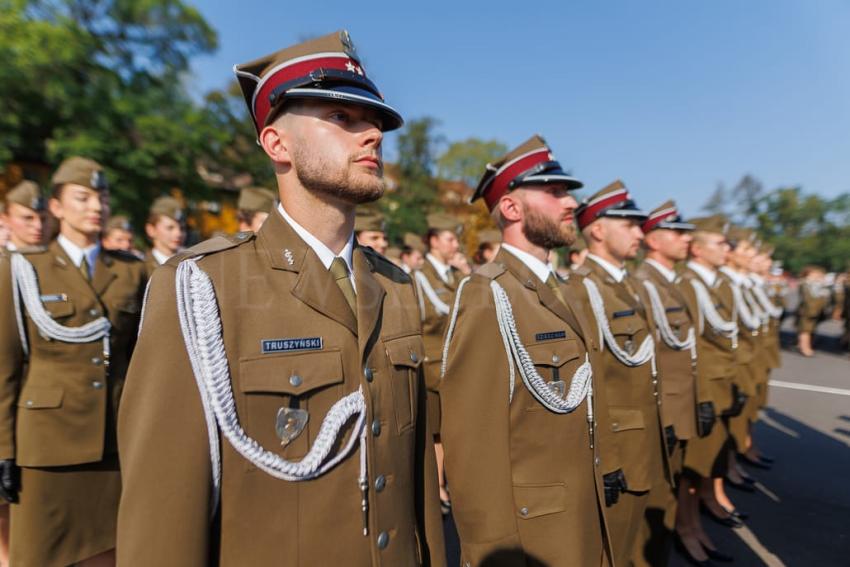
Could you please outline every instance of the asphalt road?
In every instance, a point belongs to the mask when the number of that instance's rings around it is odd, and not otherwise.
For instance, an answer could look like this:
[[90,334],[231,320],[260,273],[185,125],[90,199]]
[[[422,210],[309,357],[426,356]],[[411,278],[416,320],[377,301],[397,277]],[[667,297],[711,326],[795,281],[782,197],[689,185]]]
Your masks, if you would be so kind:
[[[739,510],[751,514],[744,528],[732,529],[721,526],[703,516],[704,526],[721,549],[737,558],[731,567],[778,567],[850,567],[850,359],[846,354],[818,352],[814,358],[806,358],[786,349],[783,353],[783,366],[772,374],[769,395],[769,407],[755,429],[755,440],[764,452],[776,458],[776,463],[771,471],[748,468],[748,472],[757,478],[764,489],[750,495],[728,488],[727,492]],[[670,567],[684,567],[689,564],[681,557],[674,556]],[[825,336],[822,344],[831,346],[833,337]],[[832,331],[831,325],[828,321],[823,330]],[[793,336],[788,336],[786,342],[793,342]]]

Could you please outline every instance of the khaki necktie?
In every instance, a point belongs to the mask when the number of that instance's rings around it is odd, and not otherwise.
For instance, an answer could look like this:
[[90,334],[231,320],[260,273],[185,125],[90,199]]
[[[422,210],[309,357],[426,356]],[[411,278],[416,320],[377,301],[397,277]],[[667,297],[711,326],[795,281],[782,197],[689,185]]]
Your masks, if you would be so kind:
[[86,256],[84,254],[79,268],[80,272],[83,276],[86,281],[90,281],[91,277],[90,273],[89,266]]
[[546,284],[553,292],[556,296],[560,302],[566,306],[566,302],[561,289],[553,273],[550,273],[546,280]]
[[446,273],[446,283],[449,285],[454,285],[455,283],[455,279],[453,273],[453,269],[449,268]]
[[339,257],[335,257],[330,266],[329,270],[343,294],[353,313],[356,315],[356,294],[350,277],[350,273],[347,265],[343,259]]

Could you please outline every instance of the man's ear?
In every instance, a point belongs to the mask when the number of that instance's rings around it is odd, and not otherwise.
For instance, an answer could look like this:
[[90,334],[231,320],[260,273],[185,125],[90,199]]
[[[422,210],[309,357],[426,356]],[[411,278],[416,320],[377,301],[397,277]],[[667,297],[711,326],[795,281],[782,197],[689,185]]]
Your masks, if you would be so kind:
[[287,134],[287,129],[280,125],[283,121],[281,117],[271,124],[263,128],[259,136],[259,140],[260,144],[267,155],[274,163],[282,165],[291,165],[291,156],[288,149],[289,145],[289,140]]
[[604,240],[605,230],[602,220],[604,219],[600,219],[595,221],[588,227],[586,233],[590,236],[590,240],[600,242]]
[[518,222],[522,220],[523,216],[523,207],[521,202],[517,195],[506,195],[499,201],[498,205],[501,216],[505,221],[512,222]]

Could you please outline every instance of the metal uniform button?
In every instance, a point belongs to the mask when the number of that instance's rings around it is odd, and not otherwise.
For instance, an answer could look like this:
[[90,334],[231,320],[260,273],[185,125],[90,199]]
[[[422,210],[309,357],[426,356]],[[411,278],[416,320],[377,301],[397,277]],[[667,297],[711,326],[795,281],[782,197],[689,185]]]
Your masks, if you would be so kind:
[[103,383],[99,381],[93,381],[92,384],[91,384],[94,389],[102,389],[103,387]]
[[372,422],[371,426],[371,430],[374,436],[376,437],[380,435],[381,431],[381,425],[380,420],[376,419]]
[[411,352],[410,355],[410,360],[415,363],[418,362],[418,357],[415,352]]
[[612,428],[615,432],[616,431],[619,429],[619,425],[618,422],[613,422],[612,424]]
[[386,479],[384,475],[378,475],[375,481],[375,491],[380,492],[385,488],[386,484]]
[[558,355],[557,356],[556,354],[552,356],[552,362],[554,363],[558,363],[560,359]]
[[364,370],[364,376],[367,381],[371,383],[373,381],[374,377],[374,376],[373,372],[371,368],[366,367]]
[[520,510],[520,515],[524,517],[525,517],[528,515],[529,511],[527,507],[522,507]]
[[27,400],[26,402],[26,406],[28,407],[32,407],[34,404],[32,400]]
[[379,549],[383,550],[388,546],[389,542],[389,536],[387,532],[381,532],[377,538],[377,545]]
[[292,375],[289,379],[289,381],[292,386],[297,387],[301,385],[303,381],[301,377],[297,375]]
[[88,311],[90,316],[95,317],[99,315],[99,311],[97,309],[93,308]]
[[91,359],[91,363],[97,366],[100,366],[103,362],[104,361],[100,358],[98,357],[94,357]]
[[594,460],[594,464],[598,466],[600,464],[600,460],[599,457],[596,457]]

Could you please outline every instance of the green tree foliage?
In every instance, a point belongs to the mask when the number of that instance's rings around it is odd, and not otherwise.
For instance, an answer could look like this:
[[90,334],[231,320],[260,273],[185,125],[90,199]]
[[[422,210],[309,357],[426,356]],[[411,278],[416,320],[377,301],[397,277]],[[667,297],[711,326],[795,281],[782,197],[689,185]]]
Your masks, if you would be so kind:
[[399,239],[403,233],[409,231],[421,234],[427,230],[426,214],[433,208],[437,200],[438,185],[434,173],[437,146],[441,138],[436,134],[437,121],[429,116],[408,121],[398,136],[398,154],[396,182],[397,186],[383,201],[383,206],[388,217],[388,236],[392,239]]
[[446,150],[437,160],[438,176],[443,179],[462,181],[471,187],[475,187],[483,174],[486,165],[507,152],[507,147],[502,143],[496,140],[483,140],[473,137],[465,140],[451,143]]

